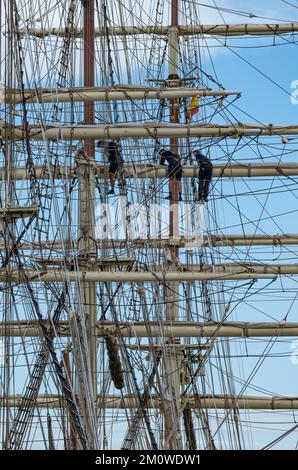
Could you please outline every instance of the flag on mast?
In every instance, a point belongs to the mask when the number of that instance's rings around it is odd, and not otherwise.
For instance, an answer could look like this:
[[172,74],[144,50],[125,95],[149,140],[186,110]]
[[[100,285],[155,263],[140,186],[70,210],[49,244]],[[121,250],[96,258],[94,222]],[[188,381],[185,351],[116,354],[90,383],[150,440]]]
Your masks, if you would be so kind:
[[189,121],[191,121],[193,116],[199,112],[199,97],[197,96],[193,96],[191,100],[187,114],[187,117]]

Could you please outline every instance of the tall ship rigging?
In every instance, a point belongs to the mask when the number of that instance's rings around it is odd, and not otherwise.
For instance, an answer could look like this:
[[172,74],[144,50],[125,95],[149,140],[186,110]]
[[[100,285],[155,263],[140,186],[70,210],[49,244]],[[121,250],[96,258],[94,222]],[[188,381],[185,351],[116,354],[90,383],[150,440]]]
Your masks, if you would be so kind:
[[[0,433],[2,449],[135,450],[265,449],[296,448],[297,372],[297,257],[298,231],[296,225],[298,163],[296,153],[298,121],[285,111],[297,98],[287,66],[297,42],[298,23],[290,18],[298,16],[293,5],[275,0],[275,13],[261,13],[253,2],[233,9],[234,2],[196,1],[66,0],[56,2],[1,0],[0,225],[1,360],[0,369]],[[279,59],[275,77],[266,71],[267,57]],[[203,178],[201,154],[209,169]],[[250,107],[245,91],[255,104]]]

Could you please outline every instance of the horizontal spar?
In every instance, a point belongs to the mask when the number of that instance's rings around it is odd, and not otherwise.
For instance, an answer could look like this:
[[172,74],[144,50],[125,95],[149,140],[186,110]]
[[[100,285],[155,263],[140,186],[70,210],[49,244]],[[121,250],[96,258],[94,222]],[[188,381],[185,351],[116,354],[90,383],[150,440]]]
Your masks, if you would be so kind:
[[199,97],[214,96],[224,97],[232,95],[241,96],[241,91],[216,90],[188,88],[179,88],[172,89],[168,88],[146,87],[139,87],[115,85],[114,87],[104,88],[81,88],[41,89],[35,90],[25,89],[23,94],[20,90],[12,89],[13,90],[6,89],[2,90],[2,102],[17,104],[23,102],[23,97],[27,103],[46,103],[69,102],[82,102],[99,101],[122,100],[157,100],[192,97],[199,96]]
[[[298,176],[298,163],[262,164],[255,164],[245,163],[241,164],[214,165],[213,172],[213,177],[233,178],[234,177],[275,177]],[[149,164],[125,164],[123,168],[126,177],[131,178],[136,177],[142,179],[150,178],[154,179],[159,178],[165,178],[169,170],[164,166]],[[73,167],[67,167],[57,166],[50,168],[37,166],[35,169],[35,175],[37,179],[46,179],[50,177],[56,179],[63,179],[72,177],[76,175],[76,169]],[[28,178],[28,171],[23,166],[12,170],[10,177],[15,180],[22,180]],[[193,166],[183,166],[183,178],[198,176],[199,167],[195,165]],[[96,165],[97,176],[103,177],[108,170],[108,165]],[[0,168],[0,178],[5,178],[5,172],[4,168]]]
[[[28,139],[39,141],[47,140],[64,141],[86,139],[127,139],[131,138],[138,139],[156,139],[168,137],[184,138],[185,137],[228,137],[237,138],[241,136],[269,136],[298,135],[298,126],[294,125],[290,126],[279,126],[269,125],[265,126],[243,125],[236,124],[232,125],[181,124],[139,123],[131,123],[129,124],[109,125],[111,124],[104,125],[50,126],[46,126],[43,128],[32,125],[28,126]],[[26,140],[27,134],[22,127],[14,126],[12,127],[5,123],[1,122],[0,127],[2,138],[7,140]]]
[[[132,323],[126,322],[121,322],[116,326],[112,321],[98,321],[96,325],[96,336],[101,337],[106,335],[107,333],[123,337],[139,338],[146,337],[155,337],[159,338],[164,337],[190,337],[199,338],[203,337],[207,338],[218,337],[238,337],[242,338],[249,337],[294,337],[298,335],[298,323],[289,323],[284,321],[267,323],[233,322],[225,323],[208,322],[204,323],[196,322],[174,322],[166,321],[160,322],[150,321],[145,323],[141,321]],[[38,322],[21,320],[17,322],[8,322],[0,324],[0,336],[4,336],[21,337],[19,336],[33,337],[42,335]],[[70,332],[68,322],[64,321],[60,321],[57,325],[55,331],[58,336],[69,336]]]
[[[282,245],[289,245],[298,244],[298,234],[287,234],[265,235],[251,235],[249,234],[245,236],[228,234],[226,235],[212,235],[203,237],[203,246],[223,246],[227,247],[242,246],[252,246],[273,245],[277,246]],[[123,248],[127,247],[136,249],[144,247],[149,248],[167,248],[170,246],[178,246],[182,248],[188,245],[190,241],[182,237],[177,239],[169,239],[125,240],[97,240],[97,244],[99,248]],[[32,245],[28,244],[28,248],[33,248]],[[22,247],[22,248],[26,247],[25,243]],[[49,249],[51,245],[49,241]]]
[[[245,236],[231,234],[223,235],[212,234],[208,236],[203,236],[203,246],[245,246],[280,245],[291,245],[298,244],[298,234],[255,235],[249,234]],[[144,247],[148,248],[152,247],[157,248],[167,248],[170,246],[178,246],[182,248],[189,244],[189,240],[184,237],[176,237],[178,238],[146,239],[127,240],[129,239],[96,240],[98,248],[123,249],[127,247],[138,249]],[[35,250],[40,248],[52,250],[53,249],[62,249],[62,245],[60,241],[49,240],[40,242],[19,242],[18,248],[25,250]],[[78,249],[76,242],[73,240],[65,240],[63,243],[63,249]],[[5,249],[5,245],[0,242],[0,250]]]
[[[66,281],[73,282],[156,282],[167,282],[176,281],[185,282],[209,280],[230,280],[271,278],[282,275],[298,275],[298,265],[292,264],[279,265],[279,264],[268,265],[243,263],[242,265],[235,263],[233,264],[201,265],[199,264],[185,265],[179,264],[176,271],[167,271],[162,265],[156,266],[147,266],[145,270],[140,267],[134,268],[134,271],[73,271],[69,270],[65,271],[59,268],[46,270],[26,270],[26,279],[22,272],[18,271],[10,271],[0,270],[0,282],[10,282],[19,284],[27,281],[32,282],[62,282]],[[57,258],[57,264],[59,264],[61,260]],[[54,265],[55,260],[51,261]],[[50,262],[49,258],[46,262]],[[104,265],[108,266],[108,262]]]
[[238,263],[225,264],[205,265],[202,266],[197,264],[189,265],[182,265],[182,269],[186,269],[192,272],[201,272],[230,273],[240,273],[247,272],[263,274],[282,275],[298,275],[298,264],[271,264],[243,263],[244,264]]
[[19,272],[10,272],[8,273],[0,272],[0,282],[9,282],[19,284],[26,282],[63,282],[67,281],[72,282],[113,282],[117,283],[136,282],[169,282],[176,281],[183,282],[228,280],[255,279],[270,279],[281,273],[277,272],[266,274],[262,274],[255,272],[242,271],[236,272],[183,272],[179,271],[175,272],[160,272],[150,271],[146,272],[142,271],[129,272],[125,271],[97,271],[79,272],[69,271],[65,272],[57,269],[58,270],[40,271],[26,271],[27,277],[26,281]]
[[[233,409],[237,408],[242,409],[284,410],[293,409],[298,409],[298,397],[266,396],[242,396],[240,397],[228,395],[198,395],[196,396],[180,397],[184,404],[188,404],[189,407],[193,409],[207,408],[212,409]],[[118,409],[139,408],[140,404],[139,399],[135,396],[121,396],[108,395],[104,396],[98,396],[96,404],[97,408]],[[64,400],[62,395],[40,395],[32,406],[36,408],[60,408],[64,407]],[[7,397],[0,397],[0,408],[10,407],[10,408],[22,406],[22,395],[11,395]],[[153,395],[146,403],[145,408],[161,408],[161,399]]]
[[[293,33],[298,31],[298,23],[292,23],[258,24],[249,23],[245,24],[199,25],[198,24],[188,25],[179,25],[177,29],[180,36],[202,35],[221,36],[263,35],[277,35]],[[163,36],[167,36],[171,26],[159,26],[155,25],[149,26],[132,26],[128,25],[119,27],[115,26],[108,29],[111,35],[123,36],[132,35],[142,35],[155,34]],[[64,37],[67,31],[63,28],[29,28],[25,30],[20,30],[20,35],[25,36],[31,35],[42,38],[49,36],[57,36]],[[95,30],[95,37],[107,36],[106,28],[97,27]],[[82,28],[76,28],[72,30],[72,35],[82,38],[83,34]]]

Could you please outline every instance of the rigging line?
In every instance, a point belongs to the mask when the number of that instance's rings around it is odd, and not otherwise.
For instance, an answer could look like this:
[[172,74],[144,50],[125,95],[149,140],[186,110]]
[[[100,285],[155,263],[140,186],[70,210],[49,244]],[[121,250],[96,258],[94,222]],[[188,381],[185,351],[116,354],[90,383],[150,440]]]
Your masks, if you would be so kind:
[[[208,450],[216,450],[216,447],[214,439],[212,433],[211,425],[209,419],[209,413],[207,409],[205,411],[203,407],[199,410],[199,415],[202,423],[204,427],[204,432],[206,429],[206,432],[208,440],[207,442],[208,446]],[[197,382],[193,381],[193,386],[194,392],[196,396],[199,396],[199,392]],[[202,392],[204,395],[206,391],[205,387],[205,383],[202,379]],[[190,367],[189,370],[192,375],[192,371]],[[192,378],[195,379],[195,377]]]
[[248,65],[273,84],[289,96],[291,96],[291,93],[281,85],[267,75],[257,67],[255,66],[246,59],[239,54],[230,47],[229,46],[224,44],[219,38],[215,38],[221,45],[225,47],[231,52]]
[[217,7],[210,5],[201,3],[194,0],[192,0],[193,4],[205,7],[206,8],[218,10],[228,13],[229,13],[241,16],[245,16],[251,18],[251,19],[256,18],[265,19],[275,21],[287,22],[291,22],[294,20],[288,20],[276,18],[260,16],[250,12],[246,12],[239,10],[230,9],[222,7]]
[[[237,393],[235,397],[235,403],[241,397],[247,388],[248,387],[249,387],[252,380],[253,379],[263,363],[267,357],[267,354],[269,354],[273,347],[276,342],[276,339],[279,336],[270,339],[267,344],[264,351],[260,357],[256,364],[250,373],[249,377],[248,377],[242,385],[241,391]],[[230,414],[232,410],[231,409],[226,411],[226,414],[222,421],[215,431],[214,436],[218,433],[220,429]],[[226,374],[227,375],[231,375],[223,370],[222,373]]]
[[222,11],[215,1],[216,0],[213,0],[213,3],[219,14],[224,24],[225,23],[226,25],[226,22],[222,13]]
[[[270,48],[274,47],[277,48],[290,45],[298,45],[298,41],[294,40],[288,40],[283,37],[283,36],[276,34],[283,42],[271,44],[263,44],[265,45],[260,44],[248,46],[244,46],[236,44],[231,44],[230,47],[231,49],[244,50],[252,50]],[[215,45],[209,46],[205,45],[207,46],[201,46],[204,48],[208,48],[208,47],[216,49],[223,47],[220,45]]]
[[28,131],[28,123],[26,102],[25,100],[24,81],[23,77],[24,75],[23,66],[24,60],[24,56],[19,29],[19,17],[17,9],[16,2],[14,2],[15,14],[15,26],[18,48],[19,56],[19,67],[21,86],[22,99],[23,115],[23,125],[25,130],[26,136],[27,162],[30,183],[32,194],[34,202],[38,197],[40,204],[39,204],[43,213],[45,209],[42,204],[41,197],[40,185],[37,180],[35,171],[34,162],[32,156],[31,144],[29,140]]
[[84,450],[88,449],[88,444],[86,432],[81,423],[81,419],[78,407],[72,389],[69,389],[61,366],[56,354],[52,337],[49,330],[46,326],[37,301],[35,297],[34,292],[20,258],[19,252],[17,250],[16,254],[18,258],[20,275],[24,280],[30,296],[31,301],[33,306],[42,332],[54,365],[62,390],[64,396],[78,434],[81,443]]
[[[228,194],[224,195],[220,193],[216,195],[213,196],[213,200],[228,199],[233,198],[249,196],[255,196],[256,199],[256,194],[263,195],[268,195],[268,191],[266,187],[261,189],[253,191],[249,191],[241,192],[234,194]],[[285,184],[278,186],[272,190],[271,191],[270,195],[284,193],[285,188],[289,189],[290,188],[297,185],[297,183],[293,182],[290,184]],[[294,193],[298,191],[297,187],[294,189],[290,189],[291,192],[293,196],[298,197]]]
[[[99,319],[99,321],[104,321],[106,318],[106,314],[108,310],[109,310],[111,306],[111,302],[115,299],[118,292],[122,286],[122,285],[120,282],[113,293],[112,297],[109,297],[109,302],[106,306],[104,310]],[[97,293],[98,298],[100,301],[100,295],[101,294]]]
[[30,182],[32,193],[34,203],[36,199],[36,195],[39,191],[39,184],[36,178],[31,146],[29,135],[29,131],[28,127],[29,125],[27,112],[27,108],[25,98],[24,72],[23,68],[24,60],[24,55],[21,42],[21,37],[19,29],[19,16],[16,2],[17,1],[13,0],[14,16],[14,25],[15,29],[18,48],[18,63],[20,76],[21,92],[22,99],[23,117],[23,126],[25,133],[26,138],[26,142],[27,160],[26,165],[28,168],[28,172],[30,176]]
[[[32,407],[33,409],[36,402],[50,354],[46,342],[44,341],[39,352],[38,352],[36,361],[30,374],[28,383],[25,392],[22,396],[20,405],[19,405],[11,427],[9,433],[10,450],[22,449],[22,444],[33,418]],[[68,287],[66,282],[65,284],[60,297],[51,321],[54,327],[51,326],[49,330],[49,335],[54,339],[54,330],[57,325],[61,315],[68,292]]]
[[[115,85],[114,75],[113,64],[112,53],[110,39],[109,28],[108,24],[110,20],[109,19],[107,12],[107,8],[106,1],[104,1],[103,4],[103,14],[102,12],[104,22],[105,34],[106,41],[107,47],[108,60],[108,64],[110,79],[110,83],[112,86]],[[116,123],[120,120],[120,116],[118,112],[118,106],[117,101],[113,101],[113,108],[114,112],[116,115],[114,121]]]
[[[197,70],[203,75],[210,81],[218,86],[220,90],[225,90],[225,87],[213,77],[208,73],[203,70],[200,66],[196,64],[193,69],[190,70],[186,76],[191,74],[195,71]],[[193,64],[194,66],[195,62],[193,62]]]
[[[126,59],[127,73],[129,76],[129,81],[130,79],[130,73],[128,70],[128,66],[130,65],[129,61],[126,56],[127,50],[128,50],[127,43],[127,39],[126,36],[123,40],[124,44],[125,55]],[[131,11],[121,2],[119,2],[119,4],[125,11],[125,9],[131,14],[134,19],[135,16],[138,20],[138,22],[140,22],[140,18]],[[143,66],[144,64],[135,53],[135,48],[130,48],[130,52],[133,56],[138,62],[140,64]],[[142,41],[139,37],[138,42],[140,43],[146,48],[148,47],[146,42],[142,42]],[[124,24],[124,20],[122,17],[122,21],[121,24]],[[140,6],[139,4],[140,8],[142,8],[141,4]],[[156,51],[158,51],[158,48],[156,48]],[[121,8],[121,12],[122,14],[122,10]],[[147,27],[147,22],[146,25]]]
[[277,281],[274,279],[265,286],[249,294],[246,292],[241,298],[237,298],[234,293],[234,296],[235,300],[231,300],[231,304],[235,303],[236,301],[236,304],[231,311],[232,314],[233,310],[237,308],[239,304],[243,302],[245,306],[246,305],[252,309],[271,319],[275,321],[279,321],[279,319],[273,316],[268,314],[259,308],[256,307],[252,305],[248,302],[245,300],[248,298],[254,296],[260,292],[266,289],[273,283]]
[[10,237],[13,242],[13,246],[10,250],[8,254],[7,252],[6,255],[2,263],[1,268],[5,268],[7,266],[11,259],[14,254],[16,254],[19,245],[23,237],[32,223],[36,218],[36,215],[33,215],[26,224],[24,228],[20,234],[14,242],[14,234],[10,230],[9,224],[5,220],[5,226],[9,232]]
[[[270,215],[268,211],[265,207],[270,195],[275,194],[276,194],[283,191],[276,191],[276,189],[278,189],[282,186],[278,186],[272,190],[272,187],[275,177],[273,177],[271,187],[269,187],[268,194],[266,191],[265,193],[257,191],[250,191],[257,202],[261,205],[262,211],[260,215],[259,220],[257,223],[256,230],[257,230],[260,223],[262,219],[261,218],[264,212],[268,215]],[[290,189],[292,195],[297,199],[297,197],[295,194],[296,189],[292,190],[291,187],[298,184],[296,182],[292,184],[283,184],[283,188]],[[266,194],[267,195],[266,200],[262,203],[257,196],[258,196],[258,193],[262,195],[262,194]],[[276,221],[274,221],[275,226],[276,225],[278,229],[282,231],[282,229]],[[250,189],[249,185],[244,181],[244,184]],[[235,196],[240,196],[246,194],[244,193],[240,194],[239,194]]]
[[[147,417],[147,410],[144,408],[142,400],[140,403],[142,412],[148,431],[151,441],[152,447],[157,450],[157,444],[151,429],[151,425],[149,420]],[[138,395],[142,398],[140,394],[136,380],[134,374],[133,368],[130,362],[129,357],[131,356],[127,356],[128,352],[127,354],[126,346],[121,335],[121,331],[119,328],[120,335],[120,340],[122,344],[121,352],[123,353],[122,349],[125,348],[125,356],[127,361],[128,359],[129,369],[131,373],[132,373],[134,385],[137,390]],[[113,301],[112,297],[111,299],[110,289],[106,282],[105,285],[107,292],[108,292],[110,301],[109,302],[109,306],[110,306],[114,321],[118,327],[119,329],[118,316],[117,318],[115,307]],[[129,265],[128,270],[129,270],[133,267]],[[113,298],[116,297],[114,293]]]
[[[123,9],[127,9],[129,12],[133,17],[136,16],[134,13],[129,11],[127,7],[121,2],[119,2]],[[129,50],[131,51],[129,52],[133,54],[136,59],[137,57],[138,62],[141,63],[142,66],[143,64],[139,58],[135,55],[133,50]],[[146,42],[143,43],[143,44],[146,48],[148,47]],[[139,3],[139,5],[141,9],[143,8]],[[157,51],[160,49],[156,48],[154,49]],[[126,42],[127,40],[125,37],[124,41]],[[141,43],[141,39],[139,39],[140,44]],[[140,21],[139,17],[138,20]],[[125,51],[127,49],[126,47]],[[153,48],[153,45],[152,46]]]
[[[258,120],[255,116],[253,116],[242,109],[235,104],[234,104],[236,100],[232,100],[234,101],[230,103],[231,105],[231,107],[235,108],[243,114],[248,117],[252,119],[253,119],[253,121],[261,125],[261,126],[265,126],[268,124]],[[232,115],[233,119],[235,119],[239,122],[238,120],[233,113],[229,110],[227,111]],[[263,143],[259,144],[264,146],[264,145],[269,148],[270,148],[270,144],[261,144]],[[258,140],[258,137],[260,136],[257,136],[252,139],[254,140]]]
[[[259,219],[251,219],[245,215],[243,211],[241,213],[246,222],[243,222],[243,226],[244,225],[250,224],[255,225],[259,223]],[[271,215],[267,217],[263,217],[263,221],[267,220],[271,220],[271,221],[277,217],[283,216],[284,215],[288,215],[288,213],[293,213],[297,211],[295,209],[294,211],[290,211],[288,212]],[[233,209],[236,209],[235,205],[231,202],[229,197],[226,197],[225,200]],[[222,230],[227,230],[235,227],[239,227],[239,224],[235,224],[237,225],[227,226],[223,227]],[[267,233],[262,230],[262,233],[266,234]]]
[[[129,371],[131,375],[133,383],[137,396],[146,426],[150,439],[153,450],[158,450],[158,445],[155,439],[154,433],[153,433],[150,421],[147,410],[145,407],[144,398],[140,391],[134,369],[130,359],[130,355],[127,349],[126,344],[121,334],[121,330],[116,312],[113,303],[111,303],[111,310],[113,317],[113,321],[115,322],[116,330],[117,334],[118,332],[118,337],[121,344],[121,353],[125,359],[128,365]],[[105,282],[106,289],[108,294],[110,298],[110,286]]]
[[147,27],[149,22],[153,19],[145,9],[144,6],[144,2],[140,1],[136,2],[141,11],[144,15],[147,20],[144,21],[138,13],[140,12],[136,12],[136,13],[127,6],[121,0],[117,0],[120,7],[135,19],[144,26]]
[[[137,434],[140,430],[141,420],[142,416],[142,412],[139,408],[133,416],[128,428],[123,442],[121,446],[121,450],[130,450],[133,448],[137,438]],[[144,390],[142,394],[142,398],[145,406],[146,406],[150,398],[150,390],[154,383],[154,378],[161,360],[162,354],[161,350],[154,353],[152,370],[150,374],[144,387]]]
[[281,0],[281,2],[282,2],[291,6],[292,6],[292,7],[297,9],[298,7],[297,5],[294,5],[290,2],[286,0]]
[[[219,82],[219,78],[218,78],[214,63],[210,49],[208,45],[208,41],[207,37],[203,36],[202,39],[203,42],[205,42],[207,49],[209,59],[212,66],[213,72],[216,78],[216,81],[220,89],[224,89],[224,88]],[[198,37],[199,52],[201,51],[201,47],[200,40]],[[212,81],[213,83],[213,78]],[[209,80],[209,77],[208,78]]]
[[[214,331],[213,335],[209,337],[212,343],[212,348],[209,349],[204,356],[203,361],[205,364],[212,351],[216,341],[218,338],[216,335],[217,330],[219,329],[221,325],[225,322],[237,307],[242,303],[243,299],[241,298],[234,306],[233,308],[228,310],[224,312],[222,318],[218,324],[218,328]],[[255,280],[254,280],[247,283],[245,284],[248,284],[247,292],[251,289],[255,282]],[[200,364],[194,374],[194,378],[198,375],[201,369],[202,365]],[[190,384],[186,388],[185,393],[187,392],[193,381],[190,381]],[[275,280],[275,279],[270,281],[267,285],[271,285]],[[231,294],[231,300],[233,295],[234,294]]]
[[[76,186],[77,181],[77,176],[74,176],[70,183],[69,189],[67,194],[65,196],[65,203],[61,213],[60,220],[59,222],[62,224],[63,218],[67,213],[69,204],[71,200],[71,196],[72,192]],[[56,232],[53,237],[52,242],[52,246],[48,245],[50,249],[48,257],[50,258],[52,249],[55,247],[55,243],[58,239],[60,233]],[[72,243],[72,249],[74,249],[74,243]]]
[[[259,200],[257,192],[251,192],[254,198],[260,205],[262,210],[259,217],[259,221],[256,223],[255,232],[252,234],[253,236],[257,234],[257,230],[259,230],[258,233],[260,233],[261,229],[259,229],[259,226],[262,221],[262,217],[264,213],[270,216],[270,214],[266,208],[267,207],[265,207],[268,201],[270,195],[276,194],[281,192],[283,191],[276,191],[275,189],[273,190],[269,187],[269,191],[264,193],[262,192],[258,194],[264,195],[262,194],[266,195],[266,199],[263,203]],[[292,195],[297,199],[297,197],[295,193],[296,189],[294,190],[291,189],[292,184],[290,185],[284,184],[284,188],[288,190],[290,189]],[[282,231],[282,229],[280,225],[274,220],[274,223],[279,230]],[[286,248],[286,251],[293,253],[293,250]],[[249,245],[249,249],[251,249],[253,245],[253,239],[251,245]],[[250,189],[248,184],[245,182],[243,183]],[[236,195],[236,196],[240,196],[243,194],[238,194],[240,195]]]
[[[268,220],[272,220],[273,217],[281,217],[286,215],[295,214],[298,210],[294,209],[296,210],[287,211],[276,214],[269,217],[265,217],[264,216],[263,221]],[[236,224],[232,225],[225,226],[220,230],[228,230],[239,227],[239,224]],[[247,217],[247,222],[243,223],[246,225],[251,224],[253,224],[258,221],[257,220],[249,219]],[[235,208],[231,202],[229,201],[228,201],[231,206],[232,204],[232,208],[235,209]],[[262,233],[266,234],[266,232],[262,231]]]
[[[212,450],[215,450],[216,448],[212,435],[210,425],[208,419],[208,413],[206,409],[206,413],[202,407],[199,411],[199,416],[200,420],[206,431],[205,435],[208,447],[211,447]],[[187,369],[191,375],[192,377],[192,386],[195,394],[198,395],[198,391],[196,381],[195,383],[195,378],[192,374],[192,369],[188,362],[187,364]],[[185,426],[187,434],[191,437],[191,432],[190,434],[191,429],[187,430],[187,423],[185,413],[185,411],[187,416],[187,404],[185,404],[185,407],[183,411],[183,415],[185,423]],[[191,312],[191,305],[187,296],[186,297],[186,302],[189,303],[189,308]],[[186,296],[186,290],[184,282],[182,285],[184,291]],[[191,360],[190,356],[187,360]],[[189,412],[191,412],[189,408],[188,407]],[[207,294],[208,296],[208,291]],[[184,392],[183,395],[184,397]]]

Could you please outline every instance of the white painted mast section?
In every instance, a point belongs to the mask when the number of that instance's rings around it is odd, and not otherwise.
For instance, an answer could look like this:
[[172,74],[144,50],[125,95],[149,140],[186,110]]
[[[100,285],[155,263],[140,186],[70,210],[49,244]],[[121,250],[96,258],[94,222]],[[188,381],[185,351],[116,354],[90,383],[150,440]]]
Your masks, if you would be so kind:
[[[136,123],[122,124],[117,125],[99,125],[55,126],[45,126],[43,129],[38,126],[28,126],[28,133],[30,140],[43,141],[45,138],[49,140],[62,140],[97,139],[123,139],[134,138],[155,139],[164,138],[201,137],[226,137],[237,138],[241,136],[272,136],[279,137],[285,135],[298,135],[298,125],[258,125],[250,124],[244,125],[237,123],[234,125],[224,125],[199,123],[197,124],[172,124],[150,123],[144,124]],[[2,121],[0,124],[0,132],[3,139],[20,140],[26,140],[26,134],[20,126],[10,126]]]
[[[172,338],[183,337],[203,338],[226,337],[244,338],[277,337],[294,337],[298,336],[298,323],[291,323],[283,321],[267,323],[239,322],[226,322],[222,323],[212,322],[190,322],[180,321],[176,322],[166,321],[162,323],[162,330],[164,335]],[[118,336],[132,338],[160,338],[161,326],[157,321],[144,322],[119,322],[119,328],[111,321],[97,321],[95,334],[99,337],[105,336],[108,333]],[[13,337],[38,337],[42,336],[38,323],[35,321],[21,320],[7,323],[9,328],[9,332],[2,323],[0,326],[0,336],[4,337],[8,334]],[[59,321],[54,332],[57,336],[66,337],[70,336],[70,327],[68,322],[64,321]],[[191,344],[171,344],[175,348],[191,347]],[[130,341],[129,347],[133,346]]]
[[[241,96],[241,91],[218,90],[187,88],[177,88],[173,89],[166,87],[142,87],[132,86],[116,85],[114,86],[97,88],[93,87],[80,88],[80,87],[61,89],[39,89],[37,94],[35,89],[30,90],[26,89],[24,93],[26,104],[68,102],[108,101],[115,100],[158,100],[178,98],[184,98],[197,96],[204,97],[209,96],[213,97]],[[22,93],[18,90],[13,89],[11,90],[5,89],[3,102],[16,104],[24,102]]]
[[[289,34],[298,32],[298,23],[285,23],[259,24],[248,23],[244,24],[233,24],[211,25],[200,25],[196,24],[190,25],[178,25],[178,32],[179,36],[205,35],[230,37],[231,36],[245,36],[249,35],[256,36],[279,36],[283,34]],[[119,27],[115,26],[110,28],[110,33],[113,35],[125,36],[130,35],[138,35],[157,34],[163,36],[167,36],[171,26],[159,26],[155,25],[149,26],[132,26],[128,25]],[[65,28],[29,28],[23,31],[20,31],[21,35],[30,35],[42,38],[49,36],[58,36],[63,37],[65,34]],[[95,36],[100,37],[106,34],[105,28],[97,28],[95,30]],[[74,30],[74,35],[79,38],[83,36],[83,31],[80,27]]]

